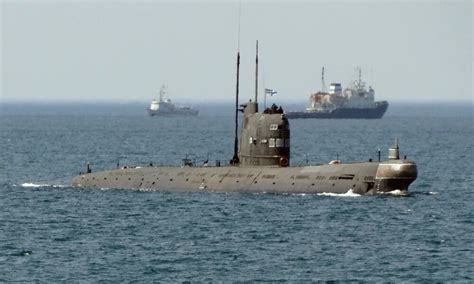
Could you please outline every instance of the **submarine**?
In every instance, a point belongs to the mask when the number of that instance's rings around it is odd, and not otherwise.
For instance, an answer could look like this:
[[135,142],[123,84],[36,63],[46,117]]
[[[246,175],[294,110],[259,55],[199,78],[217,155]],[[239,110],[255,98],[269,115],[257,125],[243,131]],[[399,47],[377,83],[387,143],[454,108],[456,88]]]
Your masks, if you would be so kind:
[[[271,107],[259,113],[258,104],[258,40],[256,46],[255,99],[239,106],[239,79],[240,51],[237,52],[237,62],[235,108],[235,135],[233,156],[227,165],[220,165],[219,161],[212,165],[195,166],[189,159],[184,159],[181,166],[163,166],[123,167],[104,171],[92,172],[88,163],[86,172],[72,178],[72,187],[95,188],[109,188],[179,192],[221,192],[307,194],[329,193],[342,194],[350,192],[362,195],[374,195],[398,190],[407,194],[409,185],[417,178],[417,167],[415,162],[400,157],[400,151],[397,140],[389,149],[388,159],[383,161],[379,157],[378,161],[374,161],[343,163],[337,160],[332,161],[328,164],[316,165],[292,166],[290,158],[290,125],[287,117],[281,108]],[[239,141],[238,128],[239,112],[243,113]]]

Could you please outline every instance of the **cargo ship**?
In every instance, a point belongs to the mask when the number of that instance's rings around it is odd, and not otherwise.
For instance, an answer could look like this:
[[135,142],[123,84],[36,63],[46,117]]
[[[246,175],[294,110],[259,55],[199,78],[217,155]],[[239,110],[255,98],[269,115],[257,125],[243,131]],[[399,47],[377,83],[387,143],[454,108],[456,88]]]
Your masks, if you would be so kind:
[[359,78],[343,91],[341,83],[331,83],[327,93],[325,89],[324,78],[324,66],[322,72],[322,91],[310,95],[308,106],[305,111],[291,111],[286,113],[286,116],[291,119],[302,118],[315,118],[338,119],[377,119],[382,118],[389,105],[387,101],[375,101],[375,90],[370,86],[366,89],[366,83],[362,81],[361,74],[361,69],[359,69]]
[[166,92],[165,86],[162,86],[159,93],[159,100],[153,99],[149,108],[146,109],[148,115],[153,116],[198,116],[198,111],[193,109],[192,107],[184,106],[177,106],[172,103],[170,99],[163,99]]

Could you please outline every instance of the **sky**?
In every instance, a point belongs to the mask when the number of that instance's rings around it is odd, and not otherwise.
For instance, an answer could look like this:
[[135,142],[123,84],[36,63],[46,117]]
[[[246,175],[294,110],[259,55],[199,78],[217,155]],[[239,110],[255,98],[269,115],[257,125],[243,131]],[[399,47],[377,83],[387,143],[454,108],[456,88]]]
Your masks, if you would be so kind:
[[174,101],[184,104],[216,102],[231,102],[235,100],[236,54],[239,49],[241,55],[240,86],[240,102],[254,98],[255,76],[255,41],[259,40],[259,89],[261,102],[264,87],[275,89],[279,93],[268,101],[285,102],[306,102],[310,94],[321,89],[321,67],[325,67],[325,83],[340,82],[344,87],[357,78],[356,68],[362,68],[362,79],[375,89],[376,99],[400,102],[473,102],[472,1],[240,1],[60,1],[42,1],[0,0],[1,18],[1,81],[0,102],[67,103],[104,103],[149,102],[158,96],[158,91],[163,84],[167,86],[167,95]]

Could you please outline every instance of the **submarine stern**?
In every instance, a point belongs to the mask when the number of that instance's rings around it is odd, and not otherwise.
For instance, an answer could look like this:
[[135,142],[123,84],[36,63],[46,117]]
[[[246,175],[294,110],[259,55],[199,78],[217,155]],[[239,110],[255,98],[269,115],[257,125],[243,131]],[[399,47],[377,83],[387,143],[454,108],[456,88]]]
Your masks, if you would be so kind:
[[399,190],[403,192],[407,192],[409,186],[417,177],[417,168],[416,164],[412,161],[408,160],[400,160],[390,160],[383,162],[379,164],[375,178],[375,187],[376,191],[384,193]]

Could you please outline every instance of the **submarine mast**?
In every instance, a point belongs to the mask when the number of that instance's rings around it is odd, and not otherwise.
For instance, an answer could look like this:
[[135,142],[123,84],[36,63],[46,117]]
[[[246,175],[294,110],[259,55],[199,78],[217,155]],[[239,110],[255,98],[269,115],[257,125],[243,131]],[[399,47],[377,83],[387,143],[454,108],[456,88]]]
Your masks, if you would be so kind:
[[[255,103],[258,103],[258,39],[256,42],[256,59],[255,76]],[[257,110],[258,112],[258,108],[257,106]]]
[[241,9],[241,0],[239,3],[238,28],[238,35],[237,44],[238,46],[237,51],[238,49],[237,56],[237,63],[236,84],[236,88],[235,109],[235,118],[234,149],[234,153],[232,159],[230,160],[230,164],[233,165],[237,165],[240,163],[238,153],[238,118],[239,104],[238,106],[239,98],[239,78],[240,56],[240,31]]
[[230,162],[231,165],[238,165],[239,163],[238,150],[238,114],[239,108],[238,104],[239,98],[239,76],[240,56],[240,51],[238,51],[237,56],[237,64],[236,85],[236,90],[235,111],[235,132],[234,149],[234,153],[233,157]]

